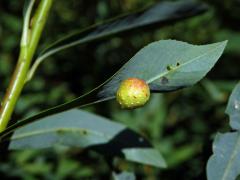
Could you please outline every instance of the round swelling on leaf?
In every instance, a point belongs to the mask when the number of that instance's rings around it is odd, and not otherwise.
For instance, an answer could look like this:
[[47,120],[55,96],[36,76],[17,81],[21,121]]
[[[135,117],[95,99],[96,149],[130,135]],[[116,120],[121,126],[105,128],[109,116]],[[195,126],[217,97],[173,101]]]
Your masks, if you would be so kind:
[[127,79],[122,81],[118,89],[116,94],[116,98],[121,107],[125,109],[132,109],[143,106],[149,99],[150,97],[150,90],[148,85],[144,80],[136,78],[129,78]]

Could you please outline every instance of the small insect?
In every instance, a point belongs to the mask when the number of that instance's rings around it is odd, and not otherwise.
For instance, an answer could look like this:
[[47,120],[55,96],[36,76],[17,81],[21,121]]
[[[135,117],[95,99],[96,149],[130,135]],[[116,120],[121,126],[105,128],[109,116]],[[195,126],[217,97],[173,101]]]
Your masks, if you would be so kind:
[[169,66],[168,64],[167,69],[169,71],[173,69],[170,65]]
[[179,66],[180,66],[180,62],[177,62],[176,65],[167,65],[166,69],[169,71],[173,70]]

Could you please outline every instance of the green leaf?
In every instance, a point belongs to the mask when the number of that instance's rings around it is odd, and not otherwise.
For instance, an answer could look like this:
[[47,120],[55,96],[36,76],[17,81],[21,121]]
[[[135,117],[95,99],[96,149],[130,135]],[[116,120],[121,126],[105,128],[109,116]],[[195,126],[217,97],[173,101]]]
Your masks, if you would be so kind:
[[112,174],[113,178],[113,180],[136,180],[136,177],[134,173],[125,171],[124,172],[118,173],[113,172]]
[[50,115],[76,107],[81,107],[92,104],[108,100],[113,99],[120,82],[129,77],[134,77],[143,79],[148,83],[152,92],[163,92],[176,90],[185,87],[191,86],[200,80],[210,71],[221,55],[226,45],[227,41],[206,45],[192,45],[184,42],[173,40],[162,40],[150,44],[142,49],[129,61],[114,75],[104,83],[86,94],[69,102],[44,111],[34,116],[18,122],[7,128],[4,132],[0,133],[0,138],[1,138],[12,131],[16,128],[23,125]]
[[161,154],[159,154],[159,152],[151,148],[127,148],[123,150],[123,152],[126,158],[127,159],[132,161],[141,163],[146,161],[147,163],[148,161],[148,165],[151,165],[159,167],[163,167],[165,168],[167,166],[164,159],[163,158]]
[[229,101],[227,107],[226,112],[230,117],[230,124],[233,129],[239,131],[229,133],[225,133],[223,134],[219,133],[216,137],[213,143],[213,154],[210,158],[207,165],[207,174],[208,180],[235,180],[240,174],[240,130],[239,132],[240,125],[239,120],[240,122],[240,83],[238,83],[236,87],[234,89],[229,99]]
[[228,102],[228,103],[227,107],[226,112],[230,117],[230,126],[234,129],[236,130],[240,130],[240,83],[238,83],[236,87],[234,89],[232,93]]
[[162,92],[167,91],[171,91],[186,87],[193,85],[204,77],[211,69],[215,64],[221,55],[226,45],[227,41],[206,45],[196,46],[198,45],[192,45],[187,43],[174,40],[163,40],[152,43],[141,50],[129,61],[119,70],[109,82],[105,84],[103,88],[99,94],[101,97],[105,97],[114,96],[117,89],[121,81],[129,77],[136,77],[145,80],[149,85],[152,91]]
[[240,173],[240,136],[239,132],[234,132],[232,133],[218,134],[215,139],[213,145],[213,153],[214,153],[210,158],[207,165],[207,176],[208,180],[235,180]]
[[30,80],[39,65],[43,60],[52,55],[58,52],[77,45],[101,39],[107,37],[111,35],[115,35],[121,33],[134,30],[138,28],[149,27],[153,25],[165,25],[174,21],[197,15],[206,11],[207,8],[205,4],[190,0],[185,1],[177,2],[161,2],[154,5],[146,9],[108,20],[100,24],[97,24],[83,30],[77,31],[73,34],[67,35],[54,43],[41,52],[34,64],[29,74],[28,80]]
[[127,160],[158,167],[165,167],[166,165],[164,160],[157,150],[154,149],[146,139],[131,130],[126,128],[124,125],[110,121],[108,119],[82,111],[80,110],[75,109],[47,117],[19,128],[14,133],[10,138],[10,142],[9,149],[30,149],[34,148],[38,149],[43,148],[49,148],[58,145],[73,147],[87,148],[101,153],[108,156],[118,156],[123,157]]

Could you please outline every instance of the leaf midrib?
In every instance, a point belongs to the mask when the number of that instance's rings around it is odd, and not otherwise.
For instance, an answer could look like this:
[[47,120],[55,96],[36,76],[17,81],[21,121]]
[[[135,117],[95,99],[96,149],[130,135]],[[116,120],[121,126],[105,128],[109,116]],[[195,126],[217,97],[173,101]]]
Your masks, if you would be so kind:
[[195,61],[195,60],[200,58],[212,52],[213,51],[214,51],[219,47],[223,45],[222,43],[221,43],[217,46],[210,50],[206,52],[201,55],[196,57],[191,60],[181,64],[180,66],[176,67],[172,70],[168,71],[164,71],[164,72],[146,81],[148,84],[151,83],[156,80],[168,74],[168,73],[172,73],[172,72],[177,70],[182,67]]
[[233,149],[234,149],[232,154],[231,155],[226,167],[224,172],[222,180],[229,180],[227,179],[229,172],[231,172],[231,169],[233,168],[231,168],[233,165],[234,160],[238,153],[238,151],[237,151],[240,146],[240,140],[239,133],[237,133],[238,137],[237,143],[235,145]]
[[36,136],[49,133],[57,133],[57,131],[64,131],[64,132],[66,131],[70,133],[71,132],[80,132],[87,131],[87,133],[92,133],[92,134],[107,138],[111,138],[110,136],[104,133],[99,133],[95,131],[87,129],[81,128],[52,128],[54,129],[44,130],[39,130],[28,133],[23,133],[19,135],[15,135],[10,139],[13,140],[17,140],[33,136]]

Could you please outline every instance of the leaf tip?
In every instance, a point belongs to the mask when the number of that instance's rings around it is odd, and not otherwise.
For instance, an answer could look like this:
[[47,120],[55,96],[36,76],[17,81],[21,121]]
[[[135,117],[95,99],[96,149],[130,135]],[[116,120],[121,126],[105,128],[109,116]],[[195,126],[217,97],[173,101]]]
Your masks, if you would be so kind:
[[228,40],[226,40],[222,41],[222,42],[225,48],[226,44],[227,46]]

